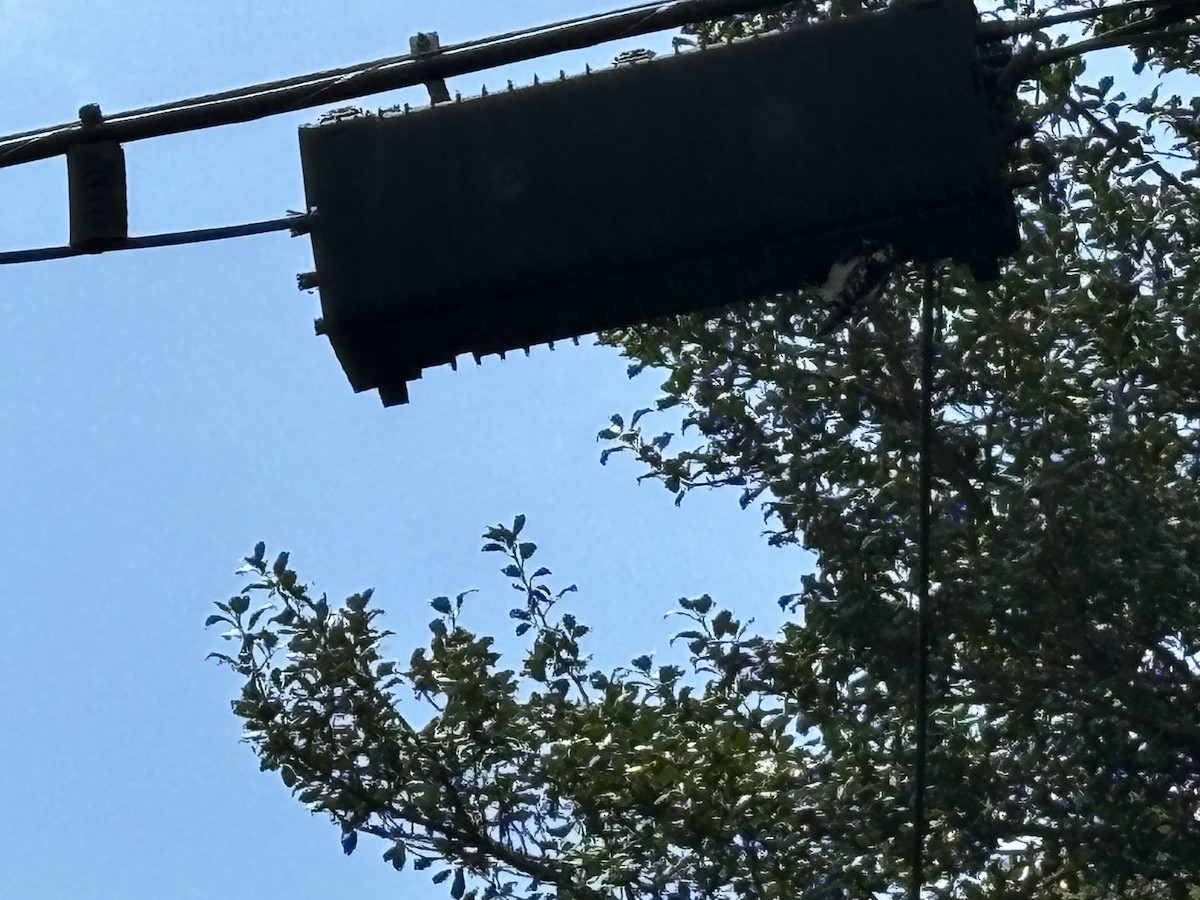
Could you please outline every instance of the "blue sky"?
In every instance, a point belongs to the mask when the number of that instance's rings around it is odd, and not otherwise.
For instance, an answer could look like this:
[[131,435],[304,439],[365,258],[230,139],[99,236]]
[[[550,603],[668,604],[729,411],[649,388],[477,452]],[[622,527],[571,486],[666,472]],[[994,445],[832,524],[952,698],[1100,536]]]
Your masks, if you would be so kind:
[[[301,575],[335,598],[373,584],[401,661],[427,636],[428,598],[476,587],[467,626],[508,634],[508,590],[495,555],[479,553],[483,528],[524,512],[541,561],[579,589],[574,612],[594,628],[592,650],[608,666],[656,649],[664,658],[673,621],[661,620],[679,596],[708,592],[771,630],[781,621],[775,598],[795,590],[811,563],[801,550],[767,548],[759,513],[739,510],[736,492],[693,495],[681,507],[619,455],[602,469],[595,437],[611,414],[650,405],[660,380],[651,373],[630,381],[616,351],[583,345],[432,371],[411,387],[412,405],[384,410],[374,394],[353,395],[326,341],[312,335],[318,297],[295,290],[294,274],[313,268],[308,242],[277,234],[235,241],[0,268],[0,468],[0,567],[7,589],[8,623],[0,643],[0,863],[6,899],[443,896],[423,875],[393,873],[372,838],[346,859],[334,825],[305,811],[242,744],[228,705],[238,682],[203,657],[222,642],[201,626],[212,605],[241,587],[233,572],[257,539],[290,552]],[[606,4],[543,0],[424,4],[299,0],[287,3],[0,0],[0,134],[68,121],[90,101],[112,112],[400,53],[414,32],[437,30],[444,45],[605,9]],[[296,130],[318,111],[127,146],[131,232],[148,234],[273,218],[304,204]],[[65,164],[57,159],[0,171],[0,250],[64,244],[68,235]],[[540,63],[543,74],[607,64],[621,49],[670,47],[666,33]],[[534,65],[454,80],[463,93],[531,78]],[[370,105],[425,101],[420,90],[369,99]]]
[[[496,555],[479,553],[483,527],[525,513],[542,561],[566,584],[578,583],[574,612],[593,628],[591,649],[606,667],[654,650],[666,658],[672,623],[661,618],[679,596],[708,592],[771,631],[781,621],[775,598],[794,591],[811,563],[801,550],[767,548],[759,514],[738,509],[736,492],[692,495],[680,507],[619,455],[601,469],[595,436],[611,414],[649,405],[659,392],[652,372],[630,382],[616,351],[583,345],[436,370],[411,386],[412,405],[384,410],[374,394],[353,395],[326,341],[312,336],[318,298],[295,290],[294,275],[313,268],[307,240],[270,235],[244,240],[0,268],[0,467],[0,557],[10,617],[0,644],[0,863],[6,899],[445,896],[421,875],[393,873],[372,838],[346,859],[330,822],[306,813],[273,775],[261,774],[228,709],[237,679],[202,659],[222,642],[201,626],[213,602],[239,589],[238,558],[261,538],[334,599],[373,584],[401,661],[427,636],[428,598],[473,588],[466,625],[507,636],[508,591]],[[543,0],[496,3],[383,4],[358,0],[280,3],[0,0],[0,134],[68,121],[89,101],[111,112],[397,54],[415,31],[437,30],[447,44],[607,9],[607,4]],[[127,146],[132,232],[148,234],[273,218],[304,204],[296,132],[316,111]],[[0,171],[0,250],[63,244],[67,234],[66,166],[58,159]],[[464,92],[608,62],[621,49],[670,47],[667,33],[452,82]],[[418,90],[368,99],[372,106],[425,101]]]

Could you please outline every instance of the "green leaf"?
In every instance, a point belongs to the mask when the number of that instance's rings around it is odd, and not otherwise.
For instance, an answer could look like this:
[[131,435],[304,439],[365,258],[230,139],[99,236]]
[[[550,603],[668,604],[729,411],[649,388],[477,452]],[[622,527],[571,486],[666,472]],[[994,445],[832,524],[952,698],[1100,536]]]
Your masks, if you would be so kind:
[[685,609],[696,611],[702,616],[707,614],[711,609],[713,605],[713,600],[709,595],[705,594],[697,598],[680,598],[679,605]]
[[273,572],[276,577],[281,577],[286,570],[289,559],[289,552],[285,551],[279,554],[273,565]]
[[439,884],[443,882],[449,878],[453,870],[449,869],[445,869],[433,876],[432,883]]
[[433,864],[433,859],[429,858],[419,857],[414,860],[414,870],[423,870],[428,868]]
[[605,466],[610,456],[614,453],[627,450],[630,448],[623,445],[621,446],[607,448],[601,452],[599,459],[601,465]]
[[641,672],[648,674],[652,666],[652,660],[648,655],[644,655],[632,660],[632,665]]
[[232,626],[235,623],[230,619],[224,616],[217,614],[211,614],[205,621],[205,628],[209,627],[220,622],[226,623]]
[[510,564],[503,569],[502,573],[508,577],[513,578],[521,578],[521,569],[515,564]]
[[518,545],[518,549],[520,557],[523,561],[527,560],[535,554],[537,547],[534,543],[528,542],[523,542]]
[[441,614],[446,615],[450,614],[452,610],[451,603],[449,597],[441,596],[428,601],[434,610]]
[[545,567],[539,567],[533,574],[530,578],[534,579],[546,576],[552,574],[551,570]]
[[243,558],[245,563],[257,569],[261,572],[265,568],[264,563],[264,558],[266,547],[265,543],[260,541],[255,545],[254,554]]
[[461,900],[465,892],[465,878],[463,870],[460,868],[455,871],[450,894],[453,900]]
[[285,626],[291,625],[296,620],[296,613],[294,609],[290,607],[286,607],[268,621],[279,623]]
[[520,514],[515,517],[511,534],[515,538],[520,534],[524,527],[527,518],[522,514]]
[[384,853],[383,858],[385,861],[390,862],[395,871],[399,871],[403,870],[406,860],[406,847],[404,843],[397,841]]
[[244,614],[247,610],[249,606],[249,597],[242,595],[236,595],[229,600],[229,606],[231,611],[237,616]]
[[712,625],[713,633],[718,639],[728,634],[733,634],[735,630],[731,611],[727,610],[722,610],[714,619]]
[[495,541],[507,544],[513,539],[512,533],[501,525],[488,528],[484,533],[483,537],[488,540]]

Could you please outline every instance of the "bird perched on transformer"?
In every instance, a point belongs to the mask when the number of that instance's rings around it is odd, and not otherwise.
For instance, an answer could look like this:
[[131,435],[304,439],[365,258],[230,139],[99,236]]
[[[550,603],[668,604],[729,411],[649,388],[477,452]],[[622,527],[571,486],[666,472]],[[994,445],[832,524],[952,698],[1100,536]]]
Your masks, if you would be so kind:
[[825,282],[818,290],[831,306],[831,315],[823,330],[827,334],[849,319],[854,312],[876,297],[883,290],[898,264],[891,247],[867,247],[861,254],[845,257],[834,263]]

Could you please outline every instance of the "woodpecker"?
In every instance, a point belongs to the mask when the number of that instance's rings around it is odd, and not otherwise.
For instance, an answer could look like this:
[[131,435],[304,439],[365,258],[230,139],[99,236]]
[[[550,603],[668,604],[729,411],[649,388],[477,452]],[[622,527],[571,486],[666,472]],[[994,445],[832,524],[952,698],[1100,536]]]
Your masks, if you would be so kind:
[[882,290],[895,269],[896,261],[890,247],[879,247],[867,253],[843,258],[834,263],[825,282],[818,290],[832,308],[832,314],[823,331],[827,334],[846,321],[865,300]]

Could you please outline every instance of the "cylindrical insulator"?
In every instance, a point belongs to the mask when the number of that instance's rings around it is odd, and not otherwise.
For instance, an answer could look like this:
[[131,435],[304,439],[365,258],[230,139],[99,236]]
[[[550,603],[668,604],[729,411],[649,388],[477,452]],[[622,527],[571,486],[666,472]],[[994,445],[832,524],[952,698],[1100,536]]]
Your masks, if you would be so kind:
[[111,248],[128,238],[128,218],[125,159],[122,146],[113,140],[74,144],[67,152],[71,246],[96,252]]

